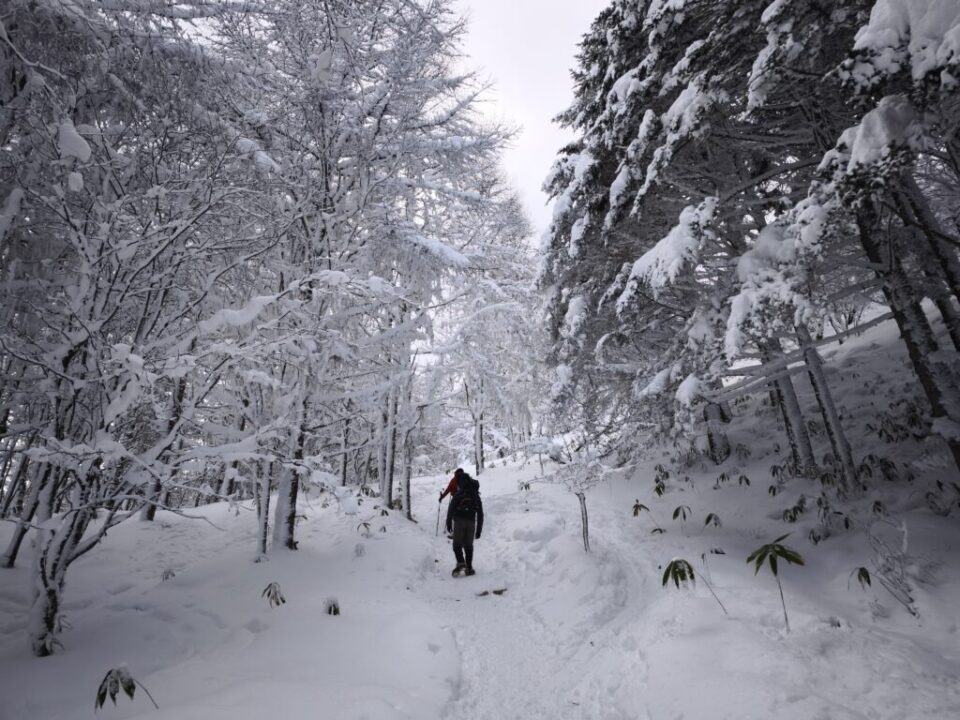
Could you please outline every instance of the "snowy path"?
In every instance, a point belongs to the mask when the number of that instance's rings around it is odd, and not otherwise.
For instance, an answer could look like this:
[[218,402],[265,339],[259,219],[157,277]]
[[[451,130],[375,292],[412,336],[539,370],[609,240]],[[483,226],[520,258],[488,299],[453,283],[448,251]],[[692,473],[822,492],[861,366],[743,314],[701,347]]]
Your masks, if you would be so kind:
[[[65,652],[42,660],[26,658],[23,627],[28,595],[23,567],[10,571],[0,595],[0,720],[257,720],[263,717],[303,720],[322,714],[334,720],[702,720],[938,720],[960,716],[960,661],[954,570],[931,565],[917,591],[925,616],[920,624],[904,612],[873,616],[883,596],[848,587],[850,568],[863,561],[853,534],[834,540],[819,554],[800,544],[808,565],[782,572],[793,632],[785,634],[777,587],[768,573],[756,576],[743,560],[760,541],[783,533],[774,498],[761,487],[755,493],[770,506],[762,514],[742,504],[742,490],[716,490],[703,477],[654,498],[648,482],[614,480],[588,492],[592,552],[583,552],[578,500],[560,486],[535,481],[538,467],[490,468],[480,479],[487,520],[475,554],[475,577],[450,578],[454,557],[444,534],[436,536],[437,492],[446,478],[418,478],[413,486],[415,524],[394,512],[385,517],[374,498],[315,496],[305,500],[299,552],[273,552],[269,562],[253,563],[253,511],[218,505],[204,510],[215,525],[165,515],[160,523],[121,525],[97,552],[80,560],[66,595],[67,615],[75,628],[64,633]],[[162,710],[140,696],[93,713],[92,696],[105,671],[123,661],[152,693]],[[696,588],[662,588],[660,567],[672,557],[685,557],[698,568]],[[938,538],[954,527],[950,518],[925,541],[919,522],[912,540],[929,558],[946,557]],[[272,609],[261,594],[268,583],[279,582],[288,603]],[[691,522],[670,521],[671,510],[681,503],[692,508]],[[701,580],[709,578],[731,614],[725,616]],[[725,519],[723,529],[704,526],[706,511],[717,511]],[[638,495],[653,511],[635,518],[629,510]],[[337,597],[344,613],[334,618],[325,612],[329,597]],[[726,554],[708,554],[721,544]]]
[[[422,587],[422,594],[454,636],[462,660],[457,688],[442,717],[488,719],[545,717],[638,718],[638,711],[617,712],[633,698],[647,670],[635,637],[619,637],[619,630],[630,621],[628,601],[644,586],[638,569],[627,554],[626,542],[617,536],[616,525],[597,513],[598,526],[614,531],[614,542],[605,542],[599,532],[588,562],[580,542],[578,501],[560,487],[537,485],[528,493],[517,491],[517,469],[486,472],[482,478],[486,523],[483,537],[476,543],[476,577],[449,578],[453,557],[445,537],[437,538],[438,565]],[[574,519],[577,527],[566,526]]]
[[[801,587],[788,580],[793,634],[784,633],[775,583],[754,575],[742,560],[757,541],[756,517],[743,533],[724,531],[728,555],[707,555],[708,569],[699,557],[720,540],[701,524],[680,528],[670,524],[667,536],[651,536],[651,521],[632,520],[629,510],[636,487],[599,488],[589,495],[591,553],[582,551],[577,500],[560,486],[535,483],[530,493],[517,491],[517,480],[533,478],[532,467],[489,470],[480,477],[487,519],[482,539],[477,543],[474,577],[453,579],[448,574],[455,560],[444,536],[435,539],[436,563],[416,591],[453,638],[460,658],[459,677],[441,716],[443,720],[558,717],[606,720],[696,720],[707,717],[737,719],[777,717],[786,720],[849,720],[953,717],[960,707],[957,657],[925,651],[907,636],[845,616],[839,621],[827,612],[832,596],[798,597]],[[694,591],[660,587],[661,565],[676,555],[695,561],[701,580]],[[676,501],[702,508],[718,501],[715,492],[692,489]],[[726,616],[701,582],[709,577],[731,612]],[[437,506],[432,485],[418,497],[423,515]],[[738,505],[720,509],[725,517],[734,518]],[[501,596],[477,593],[507,588]]]

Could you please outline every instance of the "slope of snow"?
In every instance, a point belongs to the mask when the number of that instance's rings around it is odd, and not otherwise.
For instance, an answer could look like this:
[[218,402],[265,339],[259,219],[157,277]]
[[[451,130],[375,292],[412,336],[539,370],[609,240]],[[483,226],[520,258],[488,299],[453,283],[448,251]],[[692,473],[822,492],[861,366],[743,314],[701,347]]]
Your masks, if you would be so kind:
[[[907,362],[888,323],[826,351],[839,406],[857,452],[881,453],[916,475],[908,489],[875,476],[865,496],[842,507],[853,526],[831,525],[830,536],[813,546],[808,532],[824,529],[814,502],[820,491],[812,480],[789,479],[771,496],[780,435],[772,409],[758,401],[735,405],[730,442],[743,447],[721,467],[698,464],[679,470],[658,453],[627,477],[620,473],[587,492],[591,553],[583,552],[578,499],[540,474],[538,461],[491,468],[480,476],[486,516],[483,536],[476,544],[476,577],[450,578],[454,558],[438,522],[436,495],[446,476],[419,478],[414,483],[414,524],[393,512],[384,518],[372,499],[313,495],[303,507],[299,552],[274,551],[269,562],[254,564],[254,512],[216,504],[195,512],[207,521],[162,514],[154,525],[133,522],[115,529],[102,547],[79,560],[67,580],[65,650],[48,659],[30,658],[24,631],[28,594],[22,569],[0,570],[0,717],[4,720],[71,720],[87,718],[258,719],[265,717],[393,720],[538,718],[795,720],[940,719],[960,716],[960,530],[955,517],[933,514],[923,497],[937,479],[954,479],[936,442],[884,443],[871,428],[881,412],[894,413],[915,390],[908,382],[881,385],[892,365]],[[865,527],[871,526],[896,553],[902,549],[901,521],[909,532],[901,566],[919,615],[913,616],[880,585]],[[93,713],[95,690],[107,670],[125,662],[161,706],[156,711],[142,693]],[[781,565],[780,576],[792,631],[786,632],[777,582],[765,567],[756,576],[747,554],[788,532],[784,543],[804,556],[805,566]],[[661,575],[672,557],[689,560],[698,575],[693,587],[662,587]],[[663,497],[655,495],[653,479],[658,462],[673,474]],[[269,582],[278,582],[287,603],[271,608],[261,594]],[[873,573],[873,585],[862,589],[852,574],[862,565]],[[793,523],[782,516],[803,494],[808,504]],[[810,394],[799,377],[808,420],[816,419]],[[869,509],[876,500],[890,512],[890,524]],[[340,616],[325,613],[330,597],[340,602]],[[819,455],[827,446],[822,432],[814,430]],[[704,523],[710,512],[719,516],[720,526]]]

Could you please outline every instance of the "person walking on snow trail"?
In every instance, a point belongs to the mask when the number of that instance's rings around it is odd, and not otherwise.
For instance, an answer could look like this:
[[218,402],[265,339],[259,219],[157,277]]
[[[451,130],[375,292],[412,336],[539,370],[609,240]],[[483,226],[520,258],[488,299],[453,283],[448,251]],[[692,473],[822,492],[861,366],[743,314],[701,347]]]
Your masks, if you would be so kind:
[[[446,495],[450,495],[452,500],[453,495],[457,492],[459,480],[464,474],[463,468],[457,468],[454,473],[445,490],[441,491],[439,497],[439,503],[442,505],[443,500]],[[439,531],[440,513],[440,509],[438,506],[437,529],[437,534]],[[448,539],[452,539],[452,536],[449,530],[447,531]]]
[[441,491],[439,498],[439,502],[441,503],[446,495],[450,495],[451,497],[456,494],[460,478],[465,474],[462,468],[457,468],[454,473],[445,490]]
[[483,510],[479,490],[479,482],[460,470],[460,476],[454,478],[457,482],[457,488],[448,507],[446,526],[447,531],[452,534],[452,544],[457,563],[452,573],[454,576],[475,574],[472,564],[473,558],[473,539],[480,539],[483,523]]

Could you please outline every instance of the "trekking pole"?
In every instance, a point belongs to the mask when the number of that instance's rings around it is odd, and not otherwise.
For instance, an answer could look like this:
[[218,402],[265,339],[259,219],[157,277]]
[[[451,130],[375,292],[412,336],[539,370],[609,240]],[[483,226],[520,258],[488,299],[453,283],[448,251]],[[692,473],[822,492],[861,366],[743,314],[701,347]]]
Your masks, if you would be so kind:
[[442,501],[438,503],[437,523],[436,526],[436,531],[435,535],[438,536],[439,534],[440,517],[442,505]]

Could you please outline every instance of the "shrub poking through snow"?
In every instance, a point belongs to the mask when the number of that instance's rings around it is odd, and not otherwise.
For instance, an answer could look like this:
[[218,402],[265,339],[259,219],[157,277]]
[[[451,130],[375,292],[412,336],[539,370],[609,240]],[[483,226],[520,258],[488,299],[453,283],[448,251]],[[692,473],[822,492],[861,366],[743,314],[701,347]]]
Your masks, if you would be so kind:
[[98,689],[95,704],[95,710],[99,710],[105,703],[108,696],[116,706],[116,698],[121,690],[133,701],[137,685],[141,687],[156,709],[160,708],[145,686],[130,675],[127,665],[121,665],[111,669],[107,672]]
[[669,562],[664,572],[662,579],[662,585],[666,586],[671,579],[677,588],[688,582],[695,585],[695,574],[692,566],[687,560],[676,558]]
[[674,520],[680,518],[684,523],[688,517],[692,512],[689,506],[685,505],[679,505],[674,511],[672,516]]
[[334,597],[330,597],[326,599],[324,607],[326,614],[333,616],[340,616],[340,605],[338,600]]
[[937,480],[935,484],[936,488],[929,491],[925,494],[927,504],[931,511],[938,515],[947,516],[952,512],[954,508],[960,508],[960,486],[955,482],[950,482],[946,484],[942,480]]
[[161,581],[166,581],[171,579],[175,577],[175,573],[173,569],[168,568],[163,571],[161,577]]
[[[871,576],[867,568],[861,566],[850,573],[851,580],[854,574],[856,574],[859,584],[865,591],[867,588],[872,586]],[[848,589],[850,584],[848,579]]]
[[796,502],[793,506],[788,508],[783,511],[782,516],[784,522],[793,523],[797,521],[801,515],[805,512],[807,504],[806,497],[801,494]]
[[722,524],[719,517],[716,513],[711,512],[706,517],[704,525],[707,526],[712,525],[715,527],[721,527]]
[[[669,562],[664,572],[662,579],[662,584],[665,588],[671,579],[678,589],[682,584],[689,582],[692,586],[696,584],[696,578],[694,570],[691,564],[686,560],[679,558],[675,558]],[[705,578],[701,577],[706,586],[720,606],[724,613],[728,613],[709,583]]]
[[261,595],[262,597],[266,598],[271,608],[272,607],[278,607],[286,602],[285,598],[282,593],[278,582],[271,582],[264,590]]
[[784,613],[786,631],[790,631],[788,616],[781,584],[778,573],[778,558],[781,558],[789,564],[805,565],[804,560],[797,552],[781,544],[782,540],[790,535],[786,534],[769,543],[762,546],[751,553],[747,559],[747,563],[755,562],[755,576],[767,560],[769,564],[770,570],[777,582]]
[[670,476],[669,471],[661,464],[657,464],[655,467],[655,476],[654,478],[655,482],[654,491],[657,496],[660,497],[664,495],[666,488],[665,482]]
[[634,504],[632,510],[634,517],[638,517],[641,512],[645,511],[650,512],[649,508],[643,504],[637,499]]

